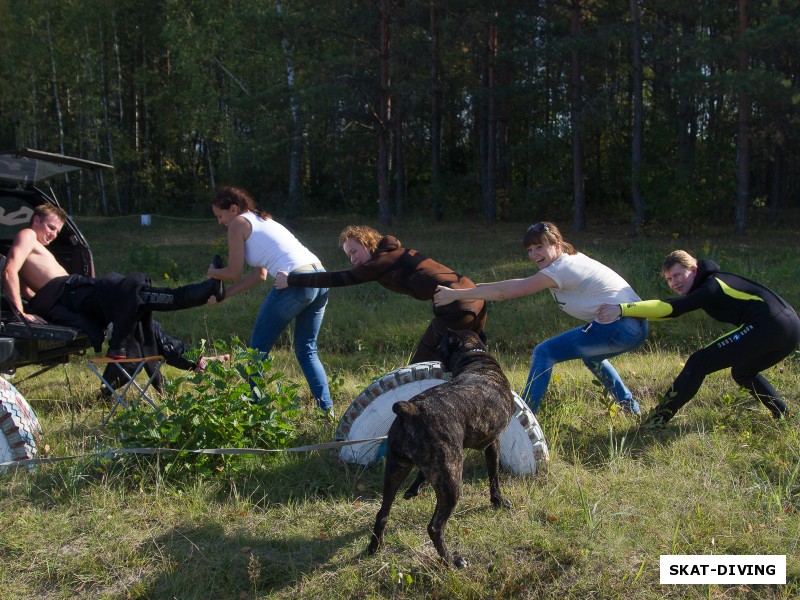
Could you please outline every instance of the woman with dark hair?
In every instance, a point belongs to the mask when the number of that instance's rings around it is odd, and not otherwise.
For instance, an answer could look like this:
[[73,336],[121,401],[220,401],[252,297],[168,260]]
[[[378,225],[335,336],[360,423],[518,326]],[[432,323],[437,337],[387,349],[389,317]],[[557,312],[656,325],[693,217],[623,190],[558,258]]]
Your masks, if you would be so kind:
[[735,329],[695,352],[685,361],[685,366],[643,424],[643,428],[654,429],[661,428],[696,394],[707,375],[730,367],[733,380],[758,400],[778,419],[788,414],[787,404],[761,372],[775,365],[795,351],[800,341],[800,319],[793,308],[771,289],[738,275],[723,271],[711,260],[698,260],[686,251],[676,250],[667,256],[661,267],[661,273],[668,285],[680,297],[663,300],[652,300],[630,303],[610,303],[599,310],[599,319],[604,322],[631,316],[658,318],[674,318],[691,311],[701,309],[716,320],[734,325]]
[[478,284],[476,289],[457,290],[440,287],[434,297],[435,306],[443,306],[462,299],[503,300],[530,295],[548,288],[561,309],[586,324],[541,342],[534,348],[529,376],[522,396],[533,412],[537,412],[550,380],[552,368],[556,363],[581,358],[585,365],[613,396],[616,402],[625,412],[639,414],[639,406],[608,359],[638,347],[646,338],[648,327],[647,319],[625,318],[606,325],[594,320],[600,305],[610,303],[636,302],[639,298],[629,284],[612,269],[576,251],[574,247],[564,239],[557,227],[551,222],[540,222],[531,226],[524,235],[523,244],[531,261],[535,263],[539,271],[530,277]]
[[[268,274],[280,271],[295,273],[324,271],[320,260],[296,239],[294,235],[264,212],[257,209],[251,196],[242,188],[226,187],[219,190],[212,202],[212,209],[219,223],[228,228],[228,266],[211,267],[208,272],[210,277],[234,283],[225,289],[224,298],[228,298],[253,287],[266,280]],[[284,329],[294,320],[294,352],[318,406],[330,419],[334,418],[327,377],[317,352],[317,338],[322,322],[328,298],[328,289],[306,289],[278,290],[274,286],[265,299],[258,314],[251,333],[250,347],[268,354]],[[248,274],[244,274],[245,262],[254,268]]]
[[[412,249],[403,247],[398,239],[391,235],[384,235],[369,226],[349,226],[342,231],[339,240],[343,250],[355,267],[349,270],[327,273],[278,273],[275,285],[278,289],[297,287],[327,288],[353,285],[374,281],[391,291],[410,296],[418,300],[431,301],[438,285],[460,289],[474,288],[475,284],[466,277]],[[433,308],[434,317],[419,342],[410,360],[411,364],[436,359],[435,351],[439,341],[448,329],[461,330],[470,330],[482,335],[486,319],[486,306],[482,300],[464,300],[447,307]]]

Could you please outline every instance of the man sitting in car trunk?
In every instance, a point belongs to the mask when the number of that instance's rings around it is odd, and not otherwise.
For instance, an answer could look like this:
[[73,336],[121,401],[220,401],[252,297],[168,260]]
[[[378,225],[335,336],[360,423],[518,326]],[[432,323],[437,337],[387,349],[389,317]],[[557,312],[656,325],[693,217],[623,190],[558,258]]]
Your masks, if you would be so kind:
[[[160,328],[153,329],[152,311],[169,311],[204,305],[212,295],[220,301],[223,295],[222,282],[211,279],[204,282],[175,288],[152,287],[148,277],[140,273],[124,276],[112,273],[102,278],[92,278],[79,275],[70,275],[47,248],[60,232],[67,218],[66,214],[60,207],[44,204],[36,207],[29,226],[18,232],[9,250],[5,267],[2,274],[3,284],[7,297],[24,319],[32,323],[44,323],[49,322],[76,327],[85,331],[96,352],[101,350],[104,337],[103,330],[110,322],[113,327],[107,355],[116,359],[128,356],[126,346],[132,343],[140,324],[145,325],[144,345],[152,345]],[[186,348],[183,344],[162,333],[161,346]],[[27,310],[22,298],[28,300]]]

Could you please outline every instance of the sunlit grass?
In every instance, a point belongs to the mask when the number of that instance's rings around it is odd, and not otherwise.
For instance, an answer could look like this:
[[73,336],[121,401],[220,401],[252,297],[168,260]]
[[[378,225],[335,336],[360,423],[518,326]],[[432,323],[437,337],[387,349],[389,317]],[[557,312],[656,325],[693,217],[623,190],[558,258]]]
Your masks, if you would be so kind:
[[[430,492],[412,501],[397,500],[390,517],[385,550],[371,557],[363,553],[381,496],[382,468],[339,464],[329,452],[256,457],[241,477],[223,481],[166,479],[145,462],[116,468],[84,458],[0,476],[0,508],[6,523],[0,534],[0,598],[92,598],[794,598],[799,592],[800,433],[796,417],[777,423],[734,384],[726,371],[712,376],[663,433],[636,433],[634,419],[615,413],[608,397],[579,362],[558,364],[538,416],[550,446],[552,461],[546,474],[534,477],[503,476],[501,483],[514,508],[498,512],[490,509],[482,456],[476,452],[467,453],[462,498],[447,530],[447,539],[471,564],[463,572],[441,569],[425,529],[435,502]],[[333,290],[320,341],[321,356],[332,379],[335,406],[340,413],[373,378],[404,364],[430,317],[430,307],[371,285]],[[675,241],[669,234],[638,241],[604,229],[574,236],[576,247],[617,268],[644,297],[669,295],[656,270],[661,257],[676,246],[708,254],[756,279],[768,282],[794,305],[800,305],[800,285],[795,274],[798,243],[792,234],[751,235],[745,245],[722,236]],[[15,380],[40,417],[45,432],[44,455],[89,454],[116,444],[99,426],[104,408],[93,399],[98,385],[82,360],[76,359],[32,380],[20,381],[34,369],[21,369]],[[528,224],[411,223],[394,229],[402,241],[479,281],[532,273],[518,240]],[[88,220],[80,225],[92,244],[99,273],[123,269],[135,243],[145,244],[181,265],[179,284],[202,278],[223,231],[217,224],[154,220],[150,229],[122,221]],[[654,406],[691,351],[726,329],[701,314],[653,325],[645,346],[612,361],[645,410]],[[525,384],[532,346],[574,324],[546,295],[491,305],[488,329],[490,345],[517,391]],[[660,554],[786,554],[789,585],[771,587],[658,585]],[[214,307],[157,315],[169,332],[196,343],[237,336],[246,339],[267,286]],[[331,270],[349,267],[335,240],[345,220],[305,220],[297,232]],[[797,411],[800,362],[795,356],[766,373]],[[331,440],[334,427],[314,417],[311,400],[304,391],[304,411],[297,424],[303,444]],[[288,333],[274,353],[275,368],[302,383]]]

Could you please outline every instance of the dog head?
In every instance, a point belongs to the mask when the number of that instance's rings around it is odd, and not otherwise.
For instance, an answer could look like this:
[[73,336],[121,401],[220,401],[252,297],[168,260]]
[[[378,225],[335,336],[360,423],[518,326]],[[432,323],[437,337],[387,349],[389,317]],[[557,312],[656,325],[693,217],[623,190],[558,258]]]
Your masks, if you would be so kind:
[[447,334],[444,335],[437,346],[436,355],[437,359],[441,361],[445,369],[449,371],[453,371],[457,363],[462,356],[469,351],[486,352],[486,348],[481,338],[477,333],[466,330],[448,330]]

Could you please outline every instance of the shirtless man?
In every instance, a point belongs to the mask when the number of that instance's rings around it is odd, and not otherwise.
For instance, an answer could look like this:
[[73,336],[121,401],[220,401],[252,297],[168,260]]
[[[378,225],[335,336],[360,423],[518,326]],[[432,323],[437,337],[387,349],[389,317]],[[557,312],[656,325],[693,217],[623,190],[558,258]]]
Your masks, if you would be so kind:
[[[145,322],[152,327],[159,350],[173,348],[174,352],[162,352],[168,359],[168,363],[187,368],[195,368],[206,363],[209,357],[202,357],[197,365],[179,358],[187,348],[185,344],[163,333],[157,323],[148,317],[151,310],[173,310],[203,305],[212,296],[218,297],[222,295],[221,282],[213,280],[176,288],[152,288],[142,273],[124,277],[115,273],[100,279],[68,274],[47,247],[59,234],[67,218],[66,214],[60,207],[44,204],[36,207],[29,226],[18,232],[8,252],[6,265],[2,273],[3,285],[9,299],[27,322],[44,324],[49,321],[80,328],[87,333],[96,351],[102,347],[104,329],[109,322],[115,324],[109,344],[109,357],[125,357],[127,344],[138,322]],[[23,299],[28,300],[27,312]]]
[[59,207],[44,204],[36,208],[29,227],[21,230],[16,236],[7,256],[6,266],[2,274],[4,289],[19,312],[27,321],[34,323],[47,323],[45,319],[38,315],[26,312],[22,299],[32,299],[39,290],[53,279],[70,276],[46,247],[58,236],[67,218],[66,213]]

